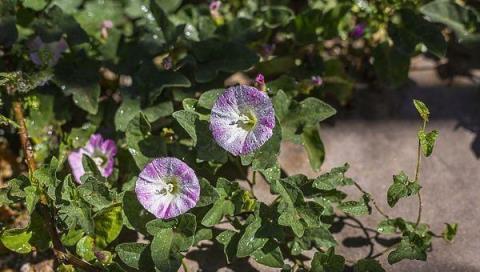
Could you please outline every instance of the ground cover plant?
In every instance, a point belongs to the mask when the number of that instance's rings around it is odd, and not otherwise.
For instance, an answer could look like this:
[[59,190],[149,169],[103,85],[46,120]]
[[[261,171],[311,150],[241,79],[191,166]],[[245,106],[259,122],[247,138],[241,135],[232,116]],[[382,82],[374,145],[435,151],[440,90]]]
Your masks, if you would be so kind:
[[[434,233],[422,218],[422,189],[421,160],[432,155],[438,132],[427,128],[430,113],[427,106],[417,99],[412,102],[419,114],[419,131],[411,134],[419,139],[415,170],[395,173],[386,200],[375,199],[348,175],[349,164],[340,165],[311,179],[303,175],[288,176],[277,162],[281,141],[290,141],[305,147],[312,169],[319,170],[326,154],[319,132],[319,124],[335,115],[337,106],[347,105],[358,81],[396,88],[407,81],[411,58],[422,53],[437,59],[444,57],[451,43],[472,43],[478,40],[479,15],[474,6],[461,1],[434,0],[336,1],[179,1],[144,0],[124,1],[102,0],[8,0],[0,2],[0,69],[2,144],[0,203],[1,209],[0,241],[5,250],[1,253],[22,256],[43,254],[54,256],[57,271],[166,271],[189,270],[182,260],[188,250],[206,240],[221,244],[228,264],[250,257],[259,264],[285,271],[343,271],[349,267],[358,272],[385,271],[377,259],[386,257],[389,264],[412,260],[426,260],[432,239],[454,240],[457,224],[446,224],[444,233]],[[376,255],[352,261],[336,254],[336,242],[330,228],[340,216],[369,216],[373,211],[384,218],[374,228],[380,234],[398,238],[397,242]],[[388,214],[376,203],[384,200],[392,207],[414,197],[418,199],[418,217],[411,220]],[[260,177],[267,182],[275,199],[272,203],[263,203],[251,191]],[[355,200],[340,190],[346,186],[356,187],[363,195]]]

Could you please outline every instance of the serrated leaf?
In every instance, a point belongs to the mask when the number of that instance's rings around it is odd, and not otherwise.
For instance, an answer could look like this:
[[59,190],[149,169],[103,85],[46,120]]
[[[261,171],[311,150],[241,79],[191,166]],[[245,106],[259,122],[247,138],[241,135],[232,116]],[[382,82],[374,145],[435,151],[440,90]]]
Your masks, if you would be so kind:
[[313,182],[313,186],[318,189],[327,191],[336,189],[337,187],[342,186],[352,185],[353,181],[349,178],[344,175],[349,168],[349,164],[345,164],[344,166],[333,168],[328,172],[317,177]]
[[390,207],[394,207],[398,201],[402,198],[408,197],[417,194],[421,188],[417,181],[413,182],[409,181],[405,173],[403,171],[398,175],[393,175],[393,184],[389,188],[387,192],[387,201]]
[[338,208],[342,210],[344,212],[350,215],[357,216],[366,215],[371,213],[371,207],[367,204],[369,204],[370,199],[367,195],[363,195],[362,199],[358,201],[349,201],[343,202],[338,205]]
[[432,154],[435,143],[438,136],[438,131],[436,130],[427,133],[423,130],[418,131],[418,136],[420,143],[421,149],[424,156],[428,157]]
[[100,182],[93,178],[88,178],[82,185],[78,186],[78,192],[82,199],[83,199],[88,203],[93,206],[95,210],[100,210],[109,206],[112,204],[112,198],[109,191],[108,187],[105,186],[104,183]]
[[388,260],[389,264],[394,264],[400,261],[405,259],[416,260],[420,260],[425,261],[427,257],[426,250],[428,247],[422,241],[418,239],[414,240],[408,237],[403,237],[400,243],[395,249],[394,251],[390,252],[388,256]]

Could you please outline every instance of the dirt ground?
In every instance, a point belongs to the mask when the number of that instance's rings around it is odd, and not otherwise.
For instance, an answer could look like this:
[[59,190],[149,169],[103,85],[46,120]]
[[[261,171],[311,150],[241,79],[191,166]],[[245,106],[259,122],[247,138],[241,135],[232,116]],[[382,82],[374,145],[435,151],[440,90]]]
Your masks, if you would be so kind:
[[[391,215],[409,217],[413,222],[417,213],[417,198],[401,200],[394,209],[390,209],[386,202],[386,192],[392,181],[392,175],[404,170],[408,175],[413,175],[416,159],[417,140],[416,135],[420,122],[412,103],[413,98],[422,99],[430,108],[431,114],[430,128],[439,130],[440,134],[433,155],[422,163],[421,182],[423,187],[422,196],[424,204],[423,222],[429,223],[435,232],[441,233],[445,222],[455,222],[459,224],[459,231],[454,242],[450,244],[435,238],[432,251],[429,255],[427,262],[413,261],[404,261],[394,266],[387,265],[385,256],[379,258],[387,271],[447,272],[459,271],[466,272],[480,271],[480,115],[480,89],[465,78],[458,78],[451,82],[441,81],[429,62],[419,61],[414,66],[410,75],[412,82],[408,87],[402,90],[365,90],[357,92],[351,107],[342,111],[327,124],[322,125],[321,135],[325,145],[327,157],[322,171],[347,162],[351,165],[348,174],[374,196],[380,206]],[[359,259],[368,255],[371,249],[375,253],[382,251],[383,246],[375,242],[369,246],[362,230],[352,227],[346,226],[336,236],[339,245],[337,249],[349,259]],[[280,162],[288,174],[302,173],[313,177],[319,174],[310,169],[307,157],[302,147],[287,143],[282,146]],[[222,249],[207,253],[201,250],[189,253],[188,257],[199,260],[203,271],[215,271],[224,264]],[[232,265],[220,271],[279,271],[251,263]],[[374,228],[381,218],[374,212],[373,216],[359,219],[364,226]],[[256,195],[268,200],[269,196],[266,184],[255,191]],[[189,262],[190,271],[199,271],[197,262]],[[388,238],[383,236],[386,240],[379,240],[384,244],[388,243]],[[348,222],[354,225],[359,222]]]

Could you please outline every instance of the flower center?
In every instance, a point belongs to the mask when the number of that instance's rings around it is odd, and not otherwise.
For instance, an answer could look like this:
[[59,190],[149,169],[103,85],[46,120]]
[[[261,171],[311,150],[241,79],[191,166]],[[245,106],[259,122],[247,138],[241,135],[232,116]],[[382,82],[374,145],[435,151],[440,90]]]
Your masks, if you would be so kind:
[[92,157],[92,159],[98,167],[104,167],[106,165],[107,161],[107,157],[105,155],[98,151],[95,151]]
[[173,176],[169,177],[167,177],[163,178],[163,180],[166,184],[161,190],[157,190],[157,194],[165,195],[170,194],[176,194],[179,190],[179,182],[177,177]]
[[236,123],[237,125],[245,130],[249,131],[253,130],[253,129],[257,123],[257,119],[253,111],[249,110],[248,111],[241,114],[238,119]]

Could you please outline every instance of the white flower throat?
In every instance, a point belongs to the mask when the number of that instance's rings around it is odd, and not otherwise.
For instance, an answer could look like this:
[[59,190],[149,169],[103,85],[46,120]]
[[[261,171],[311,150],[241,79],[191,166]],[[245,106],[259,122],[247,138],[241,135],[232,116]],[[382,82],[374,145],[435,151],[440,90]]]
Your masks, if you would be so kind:
[[236,125],[244,129],[245,130],[250,131],[254,128],[257,123],[257,118],[253,111],[251,110],[249,110],[240,114],[237,120]]

